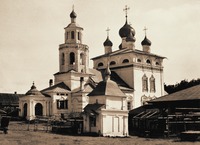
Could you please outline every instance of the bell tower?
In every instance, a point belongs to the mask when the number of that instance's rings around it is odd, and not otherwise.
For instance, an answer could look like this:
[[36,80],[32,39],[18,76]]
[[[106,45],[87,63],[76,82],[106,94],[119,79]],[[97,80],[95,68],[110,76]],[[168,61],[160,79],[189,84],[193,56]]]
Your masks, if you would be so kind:
[[57,84],[61,82],[63,82],[72,90],[76,88],[81,86],[81,84],[85,84],[79,80],[81,80],[86,81],[90,74],[89,73],[89,48],[86,44],[82,44],[82,34],[83,28],[78,25],[76,21],[77,15],[74,10],[74,6],[70,14],[71,22],[63,29],[65,30],[64,37],[64,43],[59,45],[59,72],[55,74],[54,73],[55,79],[55,84]]
[[64,44],[59,45],[59,64],[60,68],[59,72],[67,72],[71,70],[78,72],[85,73],[89,72],[88,71],[89,61],[89,53],[88,46],[83,44],[82,43],[82,34],[83,28],[79,26],[76,22],[76,19],[77,15],[74,10],[74,8],[73,8],[71,13],[70,14],[71,22],[68,26],[63,29],[65,29]]

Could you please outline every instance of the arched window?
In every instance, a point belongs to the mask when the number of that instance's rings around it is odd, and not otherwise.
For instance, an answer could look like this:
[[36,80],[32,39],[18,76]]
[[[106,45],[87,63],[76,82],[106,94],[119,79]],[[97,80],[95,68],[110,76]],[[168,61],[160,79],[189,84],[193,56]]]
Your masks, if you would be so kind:
[[155,92],[156,91],[155,86],[155,79],[153,75],[150,77],[150,92]]
[[26,118],[27,116],[27,103],[25,103],[23,107],[23,117]]
[[35,116],[39,115],[37,116],[43,116],[43,107],[41,103],[37,103],[35,106]]
[[156,62],[156,65],[160,65],[159,62]]
[[69,32],[67,32],[66,35],[66,39],[68,39]]
[[141,62],[141,59],[137,59],[137,62]]
[[101,61],[98,65],[98,67],[104,66],[103,65],[103,63]]
[[148,79],[145,73],[142,78],[142,91],[144,92],[148,92]]
[[128,101],[127,104],[127,110],[131,110],[131,102]]
[[62,53],[61,60],[61,64],[64,65],[65,63],[65,57],[64,53]]
[[70,54],[70,64],[74,64],[75,62],[75,55],[72,51]]
[[78,32],[78,40],[80,40],[80,32]]
[[147,64],[151,64],[151,62],[148,58],[146,61]]
[[71,31],[71,39],[74,39],[75,35],[74,37],[74,31]]
[[129,63],[129,60],[128,59],[124,59],[122,63]]
[[111,65],[115,65],[117,63],[115,61],[111,61],[110,64]]
[[80,55],[80,64],[83,65],[84,65],[84,54],[82,52]]

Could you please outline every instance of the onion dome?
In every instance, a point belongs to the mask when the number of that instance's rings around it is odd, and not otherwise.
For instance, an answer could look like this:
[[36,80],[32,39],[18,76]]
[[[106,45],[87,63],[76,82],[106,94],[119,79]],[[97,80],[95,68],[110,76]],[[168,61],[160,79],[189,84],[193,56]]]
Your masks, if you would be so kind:
[[122,42],[119,46],[119,49],[122,49]]
[[131,34],[133,36],[135,36],[135,32],[134,28],[132,28],[128,23],[127,25],[127,20],[125,24],[119,31],[119,34],[121,38],[123,37],[127,37]]
[[113,46],[113,44],[110,40],[108,36],[107,38],[103,44],[105,46]]
[[41,92],[37,90],[34,84],[34,83],[33,81],[33,85],[32,85],[30,90],[25,94],[27,95],[41,95]]
[[129,37],[126,37],[126,41],[129,42],[135,42],[136,39],[135,39],[131,33],[127,36]]
[[142,47],[144,45],[151,46],[151,41],[145,36],[144,40],[141,42]]
[[71,19],[72,18],[76,18],[77,16],[77,15],[74,11],[74,9],[70,14]]

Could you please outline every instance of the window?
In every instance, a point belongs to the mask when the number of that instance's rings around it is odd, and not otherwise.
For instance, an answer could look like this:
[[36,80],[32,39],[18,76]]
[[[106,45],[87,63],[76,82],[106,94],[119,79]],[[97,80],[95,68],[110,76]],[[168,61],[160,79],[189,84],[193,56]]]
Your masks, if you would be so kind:
[[101,61],[98,65],[98,67],[104,66],[103,65],[103,63]]
[[84,54],[82,52],[80,55],[80,64],[83,65],[84,65]]
[[57,100],[57,109],[68,109],[68,100]]
[[71,31],[71,39],[74,39],[74,31]]
[[78,32],[78,40],[80,40],[80,32]]
[[124,59],[122,63],[129,63],[129,60],[128,59]]
[[137,62],[141,62],[141,59],[137,59]]
[[70,54],[70,64],[74,64],[75,62],[75,55],[72,51]]
[[156,65],[159,65],[159,62],[156,62]]
[[66,39],[68,39],[69,32],[67,32],[66,35]]
[[144,76],[142,78],[142,90],[143,92],[147,92],[148,90],[148,79],[145,73]]
[[61,60],[61,64],[64,65],[65,63],[65,57],[64,53],[62,53]]
[[111,65],[115,65],[117,63],[115,61],[111,61],[110,64]]
[[131,102],[127,102],[127,110],[131,110]]
[[151,62],[148,58],[146,61],[147,64],[151,64]]
[[93,115],[91,116],[90,117],[90,123],[91,127],[96,127],[96,117],[97,116]]
[[155,79],[153,75],[150,77],[150,92],[155,92],[156,91],[155,86]]

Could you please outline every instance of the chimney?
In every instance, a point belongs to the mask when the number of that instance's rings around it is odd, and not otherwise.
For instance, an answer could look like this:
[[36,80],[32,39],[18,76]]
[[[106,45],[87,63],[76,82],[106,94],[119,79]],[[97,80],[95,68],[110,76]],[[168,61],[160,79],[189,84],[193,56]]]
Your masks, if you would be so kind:
[[53,80],[51,78],[49,81],[49,86],[50,88],[53,84]]
[[80,90],[83,90],[84,88],[83,83],[84,85],[83,81],[84,83],[84,77],[80,77]]

